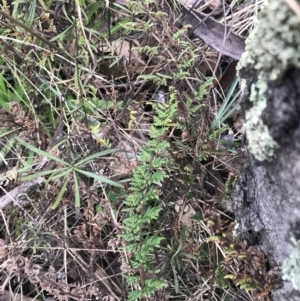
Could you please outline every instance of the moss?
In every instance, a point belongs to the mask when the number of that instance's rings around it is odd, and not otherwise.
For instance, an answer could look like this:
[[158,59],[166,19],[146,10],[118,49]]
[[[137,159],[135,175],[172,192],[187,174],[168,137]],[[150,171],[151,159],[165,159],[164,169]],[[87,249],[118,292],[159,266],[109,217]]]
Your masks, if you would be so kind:
[[295,238],[291,238],[294,245],[294,247],[289,258],[285,259],[284,263],[283,264],[283,270],[282,268],[283,274],[283,280],[288,280],[292,283],[294,288],[300,291],[300,242],[295,240]]
[[[258,160],[262,161],[266,160],[270,161],[274,155],[276,150],[279,146],[270,135],[268,127],[263,122],[261,118],[263,112],[267,105],[266,93],[267,93],[268,82],[279,79],[284,76],[288,69],[296,68],[300,68],[300,19],[287,5],[285,0],[273,0],[266,3],[264,9],[260,14],[258,23],[247,39],[246,44],[246,50],[241,59],[237,68],[238,71],[244,70],[243,75],[247,76],[246,70],[255,69],[259,79],[251,86],[250,99],[253,103],[253,107],[246,114],[246,131],[249,142],[249,149]],[[242,80],[241,73],[239,72],[240,79]],[[300,0],[296,1],[300,4]]]

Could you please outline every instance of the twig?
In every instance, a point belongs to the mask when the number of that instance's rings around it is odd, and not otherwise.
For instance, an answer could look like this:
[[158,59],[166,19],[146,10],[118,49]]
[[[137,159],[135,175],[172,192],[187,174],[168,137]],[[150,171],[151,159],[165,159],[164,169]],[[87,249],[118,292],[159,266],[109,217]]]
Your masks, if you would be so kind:
[[300,7],[298,3],[294,0],[285,0],[287,4],[294,13],[299,17],[300,17]]
[[0,210],[3,209],[12,203],[17,203],[20,198],[30,189],[34,186],[39,185],[45,181],[45,177],[39,177],[35,179],[21,184],[9,192],[7,192],[4,188],[0,188],[5,192],[4,196],[0,198]]

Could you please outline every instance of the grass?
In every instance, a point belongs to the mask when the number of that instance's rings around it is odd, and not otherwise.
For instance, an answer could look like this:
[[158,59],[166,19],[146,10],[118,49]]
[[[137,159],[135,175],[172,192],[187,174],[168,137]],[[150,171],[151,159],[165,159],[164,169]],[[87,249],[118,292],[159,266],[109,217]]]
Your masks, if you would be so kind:
[[[238,142],[241,130],[233,125],[243,117],[237,106],[239,91],[237,80],[233,77],[229,91],[223,91],[218,81],[228,62],[194,36],[188,28],[182,28],[170,19],[161,3],[154,1],[137,2],[76,1],[68,3],[57,1],[43,1],[3,3],[0,9],[0,86],[1,126],[0,182],[2,189],[0,201],[8,200],[10,205],[2,208],[0,220],[0,259],[2,275],[1,284],[3,289],[41,300],[51,296],[60,300],[197,300],[230,300],[236,295],[252,301],[252,295],[266,290],[267,283],[251,274],[248,246],[233,237],[234,217],[224,206],[240,167],[236,162],[242,151]],[[236,20],[233,31],[246,34],[260,5],[245,7],[242,2],[231,1],[231,14],[227,14],[223,21]],[[265,270],[264,259],[257,253],[261,261],[257,269]],[[12,191],[18,191],[13,200],[8,199]],[[226,140],[228,135],[234,135],[234,141]],[[39,185],[32,184],[35,179],[40,179]]]

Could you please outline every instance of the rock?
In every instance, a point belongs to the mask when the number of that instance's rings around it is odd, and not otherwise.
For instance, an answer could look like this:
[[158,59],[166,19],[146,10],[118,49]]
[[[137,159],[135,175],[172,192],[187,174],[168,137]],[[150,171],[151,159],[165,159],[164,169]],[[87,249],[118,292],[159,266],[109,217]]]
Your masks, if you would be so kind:
[[233,209],[239,226],[237,232],[239,236],[262,250],[268,258],[271,271],[278,274],[279,279],[283,279],[280,284],[272,293],[273,301],[300,301],[300,225],[300,56],[300,18],[287,6],[287,2],[282,0],[266,2],[264,11],[260,14],[260,20],[246,42],[246,51],[238,67],[240,79],[243,84],[243,103],[246,109],[246,132],[250,154],[246,165],[233,191]]

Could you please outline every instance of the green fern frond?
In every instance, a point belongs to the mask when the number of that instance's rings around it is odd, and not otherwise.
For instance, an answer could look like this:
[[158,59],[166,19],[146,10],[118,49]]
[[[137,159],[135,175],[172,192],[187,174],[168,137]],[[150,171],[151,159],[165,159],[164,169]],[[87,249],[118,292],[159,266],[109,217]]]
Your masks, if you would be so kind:
[[[132,254],[130,261],[131,268],[136,271],[140,271],[142,269],[149,274],[155,275],[159,271],[153,270],[154,254],[155,249],[159,248],[164,238],[158,234],[149,233],[149,224],[154,223],[159,217],[162,207],[158,205],[154,205],[153,200],[158,203],[161,186],[168,176],[166,172],[169,162],[165,155],[166,151],[170,146],[169,142],[164,139],[169,130],[169,126],[176,119],[178,108],[177,95],[175,91],[170,92],[170,99],[167,104],[151,103],[155,114],[154,120],[150,130],[150,139],[140,154],[139,159],[141,165],[136,168],[130,186],[131,192],[123,202],[124,207],[123,212],[129,216],[123,221],[124,234],[123,232],[122,237],[126,242],[125,250]],[[141,290],[132,291],[129,295],[128,300],[137,300],[142,296],[152,295],[156,290],[165,286],[164,282],[154,277],[145,280]],[[148,76],[153,80],[162,81],[162,77],[155,75]],[[129,278],[125,275],[128,285],[137,278]]]

